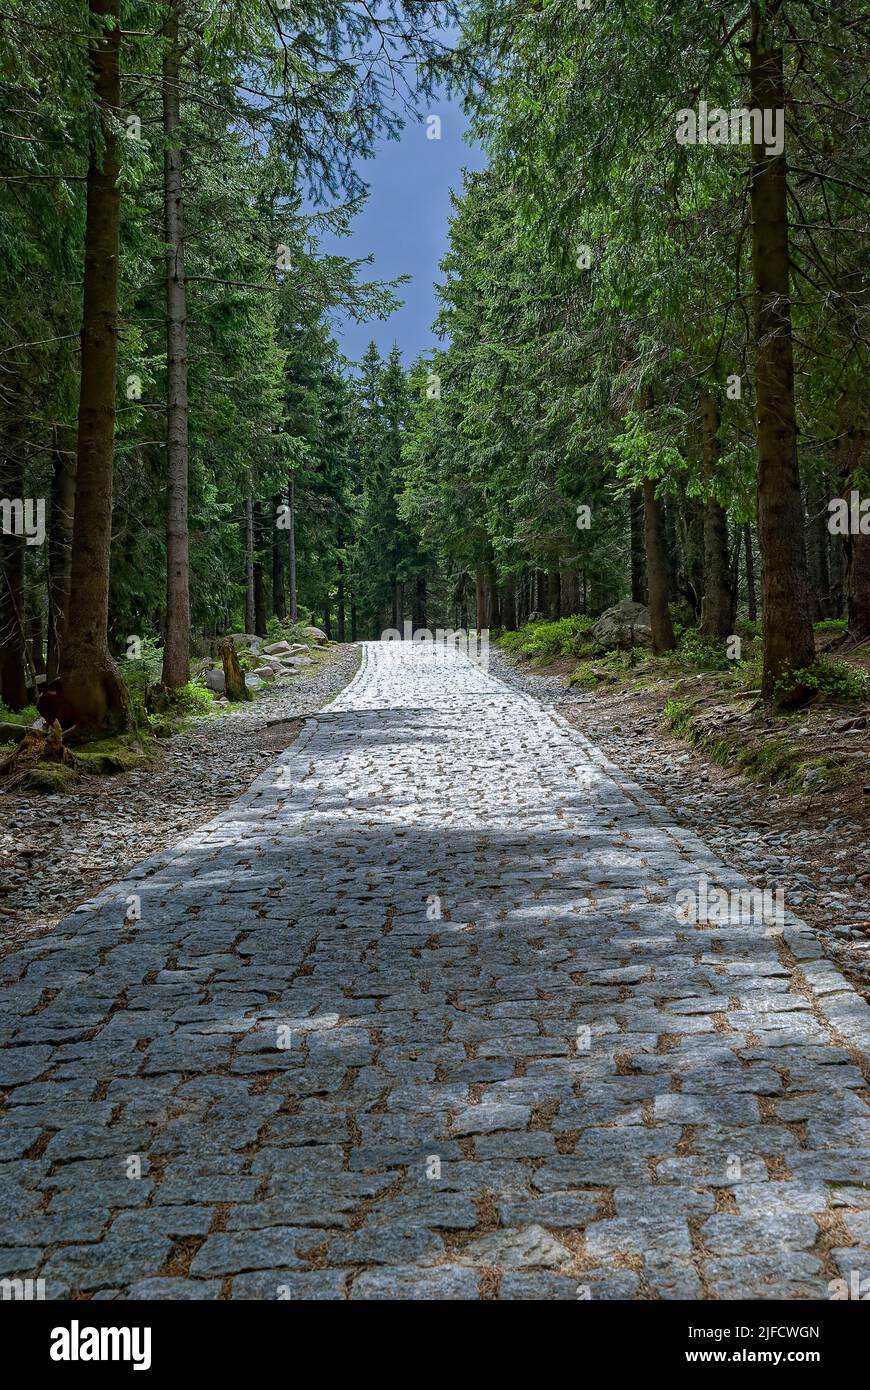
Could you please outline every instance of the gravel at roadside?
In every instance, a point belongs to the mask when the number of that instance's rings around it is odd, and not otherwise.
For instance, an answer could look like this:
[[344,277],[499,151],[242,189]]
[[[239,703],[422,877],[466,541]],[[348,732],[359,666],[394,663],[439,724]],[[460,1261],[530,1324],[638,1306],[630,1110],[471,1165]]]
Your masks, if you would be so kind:
[[197,720],[170,740],[156,742],[154,760],[149,766],[115,776],[82,778],[73,790],[55,795],[27,792],[0,793],[0,955],[47,930],[101,888],[121,878],[138,862],[173,843],[193,828],[210,820],[241,794],[270,760],[295,739],[303,718],[327,704],[350,680],[359,666],[360,647],[349,644],[330,648],[328,657],[315,672],[305,674],[219,716]]
[[672,813],[678,823],[696,832],[722,859],[759,887],[784,890],[786,906],[814,928],[828,953],[870,1000],[870,854],[865,827],[825,796],[790,796],[780,789],[759,785],[705,758],[662,728],[660,711],[629,692],[605,688],[601,693],[567,689],[564,675],[534,670],[490,649],[490,673],[548,706],[553,706]]

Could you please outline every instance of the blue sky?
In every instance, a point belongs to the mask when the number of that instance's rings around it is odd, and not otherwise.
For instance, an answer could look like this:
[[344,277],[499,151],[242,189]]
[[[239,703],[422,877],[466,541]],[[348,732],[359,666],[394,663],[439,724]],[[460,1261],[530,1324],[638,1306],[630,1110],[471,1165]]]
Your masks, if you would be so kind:
[[[482,150],[463,139],[467,124],[460,108],[443,96],[433,97],[420,122],[408,119],[398,141],[381,141],[373,158],[360,162],[359,171],[371,191],[364,209],[354,222],[351,236],[342,239],[324,238],[324,249],[354,258],[372,253],[375,261],[364,273],[365,278],[388,279],[408,273],[413,279],[397,291],[404,305],[388,319],[356,324],[344,317],[336,319],[336,336],[343,353],[357,361],[373,338],[384,356],[397,342],[407,367],[420,352],[430,349],[437,341],[430,328],[437,309],[434,285],[440,278],[439,262],[446,250],[451,189],[460,189],[462,167],[481,169],[486,162]],[[441,139],[428,139],[426,115],[432,114],[441,118]]]

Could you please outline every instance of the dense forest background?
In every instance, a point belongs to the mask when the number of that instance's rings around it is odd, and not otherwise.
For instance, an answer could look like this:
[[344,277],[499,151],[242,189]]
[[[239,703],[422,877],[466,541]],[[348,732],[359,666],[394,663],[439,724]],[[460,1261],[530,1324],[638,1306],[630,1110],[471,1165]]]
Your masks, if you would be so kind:
[[[13,712],[53,683],[79,736],[130,724],[124,662],[146,645],[160,654],[162,686],[177,691],[214,636],[312,619],[337,641],[377,637],[388,627],[515,628],[532,617],[595,616],[625,597],[648,605],[654,650],[666,653],[689,632],[721,649],[740,623],[763,642],[762,688],[767,699],[799,699],[817,665],[812,624],[842,618],[844,642],[870,638],[870,521],[868,459],[867,20],[851,0],[590,1],[471,0],[465,5],[226,0],[3,0],[0,139],[0,504],[0,696]],[[423,120],[437,83],[453,84],[490,161],[456,190],[433,351],[405,369],[398,350],[347,363],[334,340],[336,315],[388,318],[402,286],[367,280],[365,264],[323,251],[324,236],[348,228],[363,194],[359,162],[403,120]],[[680,113],[703,105],[733,120],[739,138],[679,141]],[[784,113],[781,149],[739,112]]]

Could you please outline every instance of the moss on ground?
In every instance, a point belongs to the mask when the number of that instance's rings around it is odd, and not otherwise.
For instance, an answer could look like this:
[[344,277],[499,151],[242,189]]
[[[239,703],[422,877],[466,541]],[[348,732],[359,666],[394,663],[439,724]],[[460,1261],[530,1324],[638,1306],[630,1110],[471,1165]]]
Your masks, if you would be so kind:
[[70,790],[79,778],[79,770],[75,767],[67,766],[57,762],[40,762],[23,774],[20,785],[25,789],[50,794],[61,794]]
[[75,746],[75,755],[83,765],[83,770],[100,775],[129,771],[147,765],[150,760],[150,755],[139,737],[135,735],[120,735]]

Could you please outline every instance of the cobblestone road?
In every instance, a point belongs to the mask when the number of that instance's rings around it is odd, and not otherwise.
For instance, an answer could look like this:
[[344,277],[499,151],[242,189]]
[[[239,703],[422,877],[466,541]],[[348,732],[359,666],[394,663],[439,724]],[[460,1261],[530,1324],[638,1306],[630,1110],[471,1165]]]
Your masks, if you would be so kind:
[[0,962],[2,1124],[0,1128],[0,1277],[45,1279],[45,1297],[320,1298],[827,1298],[870,1273],[870,1113],[865,1075],[870,1010],[822,955],[812,935],[787,914],[784,929],[685,921],[674,912],[680,889],[698,890],[701,875],[729,890],[747,886],[564,723],[449,650],[400,643],[367,645],[360,674],[232,809],[64,921],[52,935]]

